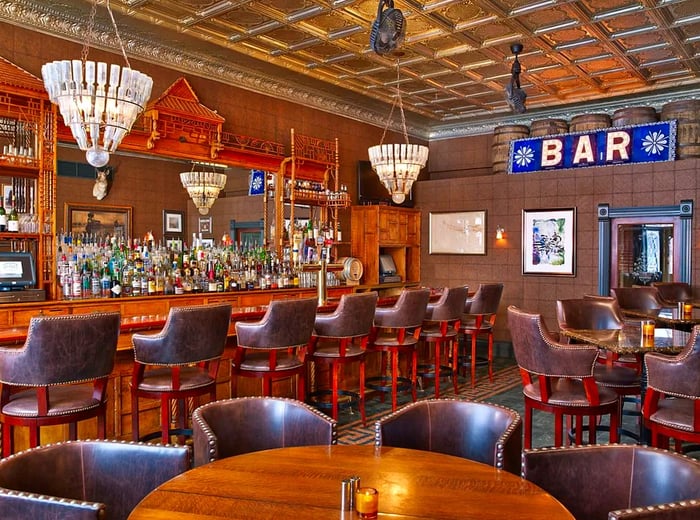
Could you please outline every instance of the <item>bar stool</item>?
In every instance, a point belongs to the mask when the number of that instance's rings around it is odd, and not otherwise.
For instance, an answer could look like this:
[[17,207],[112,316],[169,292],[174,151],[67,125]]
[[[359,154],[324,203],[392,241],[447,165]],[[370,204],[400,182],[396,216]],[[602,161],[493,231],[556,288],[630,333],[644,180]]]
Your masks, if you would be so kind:
[[237,397],[237,382],[239,376],[263,378],[263,396],[272,396],[272,377],[289,377],[298,376],[296,396],[299,401],[305,401],[306,369],[306,359],[314,327],[317,305],[317,298],[303,298],[301,299],[275,300],[271,301],[262,319],[255,322],[236,322],[237,343],[232,362],[231,385],[231,397]]
[[28,427],[31,448],[40,445],[40,427],[63,424],[69,424],[69,439],[77,440],[77,422],[97,417],[97,436],[103,440],[106,436],[106,415],[108,379],[113,369],[120,328],[120,314],[116,312],[100,313],[31,317],[27,338],[22,348],[0,348],[0,381],[2,388],[0,395],[0,421],[2,425],[2,436],[3,456],[8,457],[14,450],[13,433],[16,426]]
[[[455,394],[458,394],[458,351],[456,342],[460,326],[460,321],[468,291],[467,285],[443,290],[439,300],[434,303],[428,303],[419,338],[426,344],[433,347],[433,364],[422,364],[418,366],[418,375],[422,378],[433,378],[435,382],[435,398],[440,398],[440,377],[451,377]],[[443,347],[447,347],[444,352],[447,360],[445,365],[441,364]]]
[[[329,314],[317,314],[311,344],[311,361],[315,363],[327,363],[330,367],[330,390],[320,390],[313,392],[308,402],[320,408],[331,408],[333,419],[337,421],[340,395],[349,396],[350,400],[345,407],[357,402],[364,425],[366,423],[365,408],[365,367],[366,347],[373,323],[378,295],[375,291],[366,293],[343,294],[336,310]],[[359,393],[339,389],[339,373],[342,365],[354,362],[359,362]],[[331,394],[331,403],[324,402],[318,397]]]
[[[464,366],[471,366],[471,385],[473,389],[476,384],[476,364],[487,364],[489,379],[493,383],[493,331],[496,317],[502,296],[503,288],[503,283],[494,283],[492,284],[481,284],[473,297],[466,300],[460,326],[460,331],[465,338],[470,337],[471,341],[470,355],[463,357],[468,360],[464,362]],[[487,358],[483,360],[477,359],[477,336],[487,334],[488,348]]]
[[[132,415],[132,440],[148,440],[160,435],[162,443],[168,443],[170,435],[191,435],[191,429],[187,428],[187,414],[186,399],[208,394],[211,401],[216,400],[216,382],[219,363],[226,344],[232,309],[231,304],[216,304],[185,307],[171,308],[164,328],[157,334],[133,334],[132,341],[134,352],[134,362],[131,385]],[[139,424],[139,397],[160,400],[160,431],[140,438]],[[176,401],[178,429],[171,429],[171,401]]]
[[[412,394],[412,400],[416,401],[417,357],[417,344],[430,295],[430,290],[426,288],[421,289],[404,289],[393,307],[377,307],[375,311],[374,324],[367,347],[367,352],[381,352],[382,356],[381,365],[381,376],[366,378],[366,386],[382,393],[382,397],[389,391],[392,395],[392,412],[397,409],[397,391],[410,389]],[[409,367],[410,377],[400,377],[399,372],[399,354],[406,354],[410,356]],[[391,362],[391,374],[387,375],[387,361]]]

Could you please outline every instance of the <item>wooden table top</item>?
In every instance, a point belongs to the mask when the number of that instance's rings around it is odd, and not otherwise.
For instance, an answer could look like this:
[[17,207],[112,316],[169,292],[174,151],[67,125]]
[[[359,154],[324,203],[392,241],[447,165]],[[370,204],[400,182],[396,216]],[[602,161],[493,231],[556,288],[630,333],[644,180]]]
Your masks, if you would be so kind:
[[573,519],[572,515],[553,497],[537,486],[511,473],[462,458],[431,452],[388,447],[378,448],[366,445],[298,447],[261,451],[223,459],[191,470],[165,483],[146,497],[129,516],[129,520],[203,520],[209,518],[267,519],[290,518],[309,520],[341,518],[347,520],[360,518],[356,512],[340,510],[341,480],[354,475],[361,476],[361,485],[377,488],[379,492],[379,518],[406,519],[545,519]]
[[676,353],[684,348],[690,336],[688,332],[672,329],[656,327],[654,333],[654,346],[642,346],[640,324],[625,324],[622,329],[562,329],[561,333],[582,342],[591,344],[604,349],[621,355],[628,354],[643,354],[649,352],[660,352],[670,354]]

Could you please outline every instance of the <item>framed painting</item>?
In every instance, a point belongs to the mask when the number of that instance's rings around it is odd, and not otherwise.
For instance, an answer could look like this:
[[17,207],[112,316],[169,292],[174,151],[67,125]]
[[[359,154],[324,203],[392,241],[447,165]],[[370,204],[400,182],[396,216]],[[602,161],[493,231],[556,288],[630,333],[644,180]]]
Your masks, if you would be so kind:
[[575,276],[576,216],[575,208],[551,209],[522,210],[522,250],[523,254],[522,265],[523,274],[565,276]]
[[199,233],[204,234],[212,234],[212,216],[207,217],[199,217],[198,224],[198,229]]
[[429,213],[429,254],[438,254],[486,255],[486,210],[477,211],[447,212]]
[[183,233],[184,227],[184,212],[175,210],[164,209],[163,212],[163,235],[178,235]]
[[64,210],[64,229],[74,235],[85,234],[122,237],[127,239],[132,236],[132,206],[89,205],[76,203],[65,203]]

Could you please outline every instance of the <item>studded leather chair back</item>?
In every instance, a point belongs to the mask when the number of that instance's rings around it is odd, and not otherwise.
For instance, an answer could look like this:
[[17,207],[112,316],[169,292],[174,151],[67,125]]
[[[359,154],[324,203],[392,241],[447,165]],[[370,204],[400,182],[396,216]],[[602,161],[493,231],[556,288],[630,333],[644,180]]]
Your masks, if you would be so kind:
[[468,286],[457,286],[459,287],[448,288],[444,289],[440,298],[437,302],[428,304],[426,312],[425,319],[431,321],[450,321],[459,319],[462,313],[464,304],[468,294]]
[[63,520],[102,519],[107,520],[125,520],[136,505],[151,491],[164,482],[189,469],[189,449],[184,447],[113,441],[72,441],[42,446],[18,453],[0,461],[0,516],[5,520],[22,520],[32,518],[59,518]]
[[663,303],[660,299],[658,289],[654,287],[620,287],[611,289],[611,292],[617,301],[621,309],[652,311],[663,307]]
[[197,408],[193,414],[194,460],[197,466],[219,459],[250,452],[283,447],[315,445],[330,445],[337,444],[336,421],[306,404],[292,399],[272,397],[242,397],[213,402]]
[[406,328],[419,327],[422,325],[429,300],[430,292],[429,288],[422,288],[420,289],[404,289],[401,293],[398,299],[392,307],[378,307],[375,312],[375,316],[374,321],[376,326],[387,328]]
[[409,404],[375,423],[375,445],[380,446],[389,446],[432,451],[456,456],[484,463],[520,475],[522,441],[522,422],[519,414],[514,410],[497,405],[485,403],[450,399],[433,399]]
[[472,298],[465,299],[464,313],[469,314],[493,314],[497,313],[500,303],[504,285],[501,283],[494,283],[492,284],[481,284]]
[[304,299],[271,300],[265,315],[260,321],[254,323],[236,322],[236,328],[238,345],[250,348],[258,347],[268,349],[305,345],[309,343],[313,330],[317,306],[317,298],[302,298]]
[[623,325],[621,317],[615,308],[617,304],[614,300],[582,299],[566,299],[557,301],[556,306],[557,318],[560,329],[620,329]]
[[652,282],[652,287],[655,287],[659,291],[659,296],[662,300],[671,304],[683,301],[689,301],[693,299],[693,291],[691,285],[685,282]]
[[316,337],[350,338],[368,335],[372,327],[378,296],[375,291],[364,293],[346,294],[342,295],[338,306],[333,313],[325,314],[318,314],[315,319],[314,332]]

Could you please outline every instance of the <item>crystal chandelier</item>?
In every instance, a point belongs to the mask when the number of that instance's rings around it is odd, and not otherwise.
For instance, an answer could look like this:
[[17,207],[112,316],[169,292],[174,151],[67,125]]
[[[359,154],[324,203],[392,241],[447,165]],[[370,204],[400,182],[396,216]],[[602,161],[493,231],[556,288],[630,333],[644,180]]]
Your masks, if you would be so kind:
[[207,214],[217,198],[220,192],[225,186],[227,178],[225,174],[212,171],[196,171],[193,164],[193,171],[180,173],[180,178],[183,185],[186,189],[193,202],[198,209],[199,213],[203,215]]
[[131,68],[108,0],[105,4],[126,64],[123,68],[118,65],[101,62],[88,61],[89,42],[92,38],[97,0],[93,0],[93,4],[83,46],[81,59],[56,61],[44,64],[42,68],[42,77],[51,102],[57,104],[65,123],[70,129],[80,149],[86,151],[87,162],[97,168],[105,166],[109,160],[109,154],[115,152],[123,138],[128,132],[150,98],[153,82],[151,77]]
[[[408,136],[400,89],[399,64],[397,60],[397,94],[391,109],[386,126],[379,145],[372,146],[368,150],[369,157],[373,168],[382,183],[391,195],[393,201],[397,204],[403,203],[410,192],[413,182],[417,180],[420,171],[426,164],[428,157],[428,147],[421,145],[409,144]],[[393,113],[398,102],[405,144],[383,144]]]

